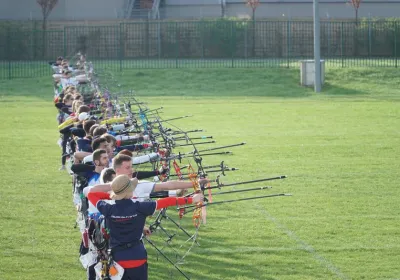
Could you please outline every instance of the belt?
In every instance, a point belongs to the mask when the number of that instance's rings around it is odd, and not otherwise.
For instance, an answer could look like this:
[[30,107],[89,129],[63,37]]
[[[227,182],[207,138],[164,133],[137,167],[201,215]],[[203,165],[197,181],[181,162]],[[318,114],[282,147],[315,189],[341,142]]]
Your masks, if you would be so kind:
[[140,244],[143,244],[143,241],[141,240],[137,240],[137,241],[116,246],[112,248],[111,249],[111,253],[115,253],[118,252],[131,248],[135,247]]

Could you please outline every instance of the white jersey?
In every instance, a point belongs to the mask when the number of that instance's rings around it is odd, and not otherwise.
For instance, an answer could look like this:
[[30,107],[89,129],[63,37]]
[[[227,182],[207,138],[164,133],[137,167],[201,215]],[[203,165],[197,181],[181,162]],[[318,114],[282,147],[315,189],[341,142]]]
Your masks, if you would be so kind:
[[70,86],[75,86],[79,83],[76,78],[70,77],[72,78],[67,79],[63,78],[61,78],[61,83],[63,88],[67,88],[65,87],[72,85]]
[[139,181],[139,182],[134,191],[133,198],[134,201],[144,202],[145,201],[149,201],[150,199],[150,192],[151,194],[154,190],[155,184],[154,182],[144,181]]
[[[156,183],[152,182],[144,181],[140,181],[135,189],[132,200],[142,202],[151,200],[150,199],[150,193],[153,192]],[[89,201],[89,206],[88,210],[89,214],[99,213],[98,209]],[[92,188],[96,185],[89,185],[83,189],[83,194],[87,197],[88,194],[91,188]],[[107,202],[111,204],[115,204],[115,201],[111,200],[107,200]]]
[[83,163],[85,164],[89,162],[93,162],[93,154],[91,154],[89,155],[85,157],[84,156]]
[[146,155],[135,157],[133,157],[133,165],[141,164],[156,160],[157,159],[159,158],[159,154],[157,153],[151,153]]
[[[86,198],[88,194],[91,188],[92,188],[96,185],[100,184],[100,176],[93,176],[89,181],[88,186],[83,189],[83,194],[84,194]],[[89,205],[88,209],[88,213],[90,214],[97,213],[99,212],[95,206],[89,201],[88,200],[88,205]]]

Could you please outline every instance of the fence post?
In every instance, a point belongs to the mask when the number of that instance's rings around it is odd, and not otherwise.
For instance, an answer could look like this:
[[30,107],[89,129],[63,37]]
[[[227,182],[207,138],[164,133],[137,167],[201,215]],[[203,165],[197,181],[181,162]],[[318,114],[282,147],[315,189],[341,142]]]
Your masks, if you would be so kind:
[[12,77],[12,76],[11,69],[12,71],[11,62],[11,54],[10,52],[11,48],[10,43],[11,36],[10,27],[7,27],[7,34],[6,39],[7,37],[6,50],[6,56],[8,60],[8,79],[11,79]]
[[30,39],[31,37],[31,43],[32,51],[31,49],[33,59],[36,59],[36,44],[37,38],[35,37],[37,37],[35,32],[36,28],[35,29],[35,24],[32,24],[31,34]]
[[66,28],[68,27],[64,26],[63,35],[63,57],[65,58],[67,55],[67,39]]
[[245,39],[244,44],[244,58],[247,59],[248,55],[247,56],[248,50],[247,51],[248,47],[248,28],[249,24],[248,26],[247,21],[245,26],[244,33],[245,31],[244,37],[245,37],[244,41]]
[[327,49],[328,53],[328,57],[330,60],[331,52],[330,50],[331,46],[330,48],[331,42],[331,23],[330,19],[328,19],[327,24],[327,35],[328,47],[327,45],[328,51]]
[[341,25],[341,66],[343,69],[344,65],[344,22],[342,22]]
[[178,64],[179,48],[179,37],[178,22],[175,22],[176,34],[175,33],[176,37],[176,61],[175,65],[176,63],[176,67],[177,69],[179,65]]
[[369,17],[368,20],[368,56],[371,57],[372,47],[372,38],[371,21]]
[[205,49],[204,40],[205,26],[206,22],[204,21],[200,21],[201,35],[202,52],[202,58],[204,61],[205,57]]
[[288,18],[287,25],[287,68],[289,68],[290,64],[290,42],[291,44],[290,39],[290,22]]
[[252,38],[252,58],[255,59],[256,55],[256,22],[254,14],[255,10],[253,10],[253,21]]
[[123,29],[122,27],[123,23],[120,23],[119,26],[119,53],[120,67],[120,71],[122,71],[123,67],[122,63],[123,55],[122,51],[123,45]]
[[236,22],[232,21],[231,22],[231,45],[230,43],[231,49],[231,67],[234,68],[234,48],[235,50],[234,45],[234,23]]
[[150,31],[150,25],[149,20],[150,22],[149,16],[146,20],[145,27],[146,30],[145,35],[145,50],[146,58],[149,59],[149,50],[150,46],[149,42],[150,38],[149,40],[150,34],[149,35]]
[[161,59],[161,22],[159,18],[157,20],[157,38],[158,42],[157,46],[158,50],[158,57],[160,61]]
[[397,50],[397,29],[398,31],[397,25],[398,25],[396,20],[394,23],[394,51],[395,61],[395,65],[396,69],[398,67]]

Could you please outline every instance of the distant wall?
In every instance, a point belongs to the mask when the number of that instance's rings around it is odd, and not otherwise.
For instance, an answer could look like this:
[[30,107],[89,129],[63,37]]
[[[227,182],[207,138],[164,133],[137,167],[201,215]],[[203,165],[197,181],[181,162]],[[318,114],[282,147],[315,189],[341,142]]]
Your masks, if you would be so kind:
[[[50,15],[50,20],[109,20],[123,17],[125,0],[59,0],[58,4]],[[160,9],[162,18],[171,19],[191,19],[202,18],[221,17],[221,7],[220,0],[165,0],[165,5]],[[259,6],[256,11],[257,18],[299,18],[312,17],[313,9],[311,0],[264,0]],[[0,20],[8,19],[17,20],[42,19],[41,9],[35,0],[0,0]],[[380,1],[364,0],[361,5],[359,11],[359,17],[400,17],[400,0],[384,0]],[[354,17],[354,9],[348,4],[348,0],[320,0],[320,16],[323,18],[345,19]],[[226,1],[225,15],[231,17],[251,17],[251,9],[244,4],[244,0]]]
[[[165,6],[162,10],[165,18],[190,18],[217,17],[221,17],[221,7],[220,0],[166,0]],[[296,18],[313,17],[313,0],[262,0],[256,11],[257,18],[280,18],[287,17]],[[370,0],[364,0],[359,9],[359,17],[399,17],[400,5],[400,0],[380,0],[376,1]],[[354,18],[354,10],[347,0],[320,0],[320,14],[322,18],[330,17],[339,19]],[[243,0],[226,0],[225,15],[231,17],[251,17],[251,8],[245,5]]]
[[[293,3],[289,4],[273,3],[269,3],[267,4],[263,4],[258,7],[256,11],[256,17],[263,18],[289,17],[296,18],[313,17],[313,7],[312,3]],[[397,3],[362,3],[359,9],[359,17],[368,17],[369,15],[373,17],[400,17],[400,1]],[[349,18],[353,18],[355,14],[353,7],[343,2],[341,3],[320,3],[320,15],[323,19],[328,17],[342,19]],[[246,15],[251,16],[251,9],[241,4],[228,4],[226,9],[227,11],[227,16],[236,17]]]
[[[118,15],[122,15],[124,0],[59,0],[59,2],[50,15],[49,19],[60,20],[72,20],[76,19],[81,20],[104,19],[115,19]],[[0,19],[26,20],[31,19],[42,19],[42,14],[41,9],[35,0],[0,0]]]

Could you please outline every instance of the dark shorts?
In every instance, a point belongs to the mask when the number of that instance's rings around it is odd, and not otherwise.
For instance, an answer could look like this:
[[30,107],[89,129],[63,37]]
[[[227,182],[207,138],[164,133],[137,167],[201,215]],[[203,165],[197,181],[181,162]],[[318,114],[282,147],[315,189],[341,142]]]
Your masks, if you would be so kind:
[[[124,274],[122,280],[147,280],[148,278],[148,265],[146,262],[145,264],[141,266],[136,268],[126,269],[124,270]],[[96,273],[94,268],[97,263],[87,268],[87,279],[90,280],[96,280]]]
[[142,266],[134,268],[126,269],[124,270],[124,274],[122,280],[147,280],[148,278],[148,264],[146,263],[142,265]]

